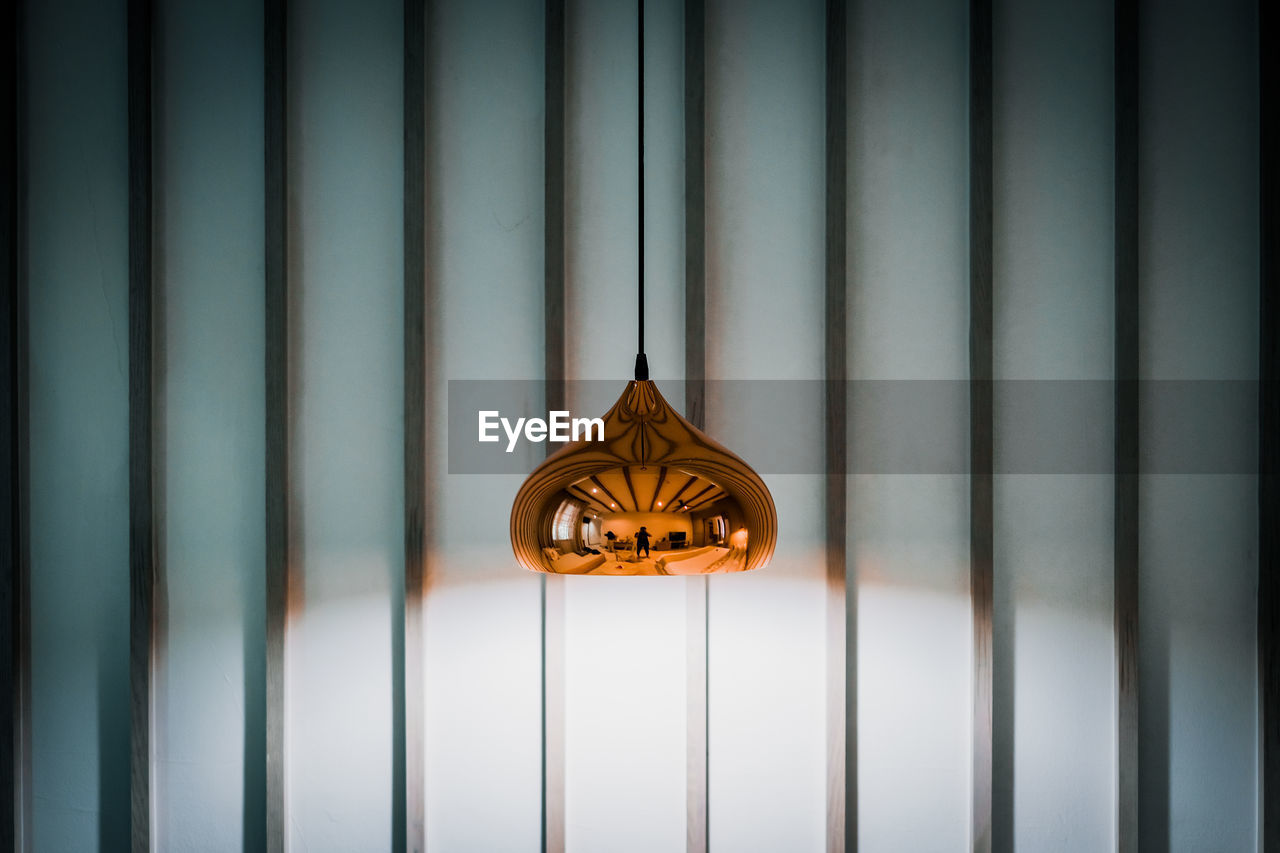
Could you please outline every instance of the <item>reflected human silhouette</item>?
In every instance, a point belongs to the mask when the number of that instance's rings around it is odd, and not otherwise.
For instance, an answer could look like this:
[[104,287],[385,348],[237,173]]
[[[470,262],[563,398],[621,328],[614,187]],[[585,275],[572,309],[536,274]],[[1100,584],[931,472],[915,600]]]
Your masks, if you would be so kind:
[[637,558],[642,550],[647,558],[650,550],[649,541],[649,534],[645,526],[641,526],[635,535],[636,544],[635,551]]

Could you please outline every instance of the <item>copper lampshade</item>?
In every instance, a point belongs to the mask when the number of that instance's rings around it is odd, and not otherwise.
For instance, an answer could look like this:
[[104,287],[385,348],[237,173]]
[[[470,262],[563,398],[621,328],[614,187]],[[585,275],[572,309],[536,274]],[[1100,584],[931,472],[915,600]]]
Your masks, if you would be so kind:
[[604,417],[604,440],[576,440],[548,458],[531,473],[516,495],[511,516],[511,539],[515,556],[524,568],[544,573],[605,575],[687,575],[745,571],[765,567],[774,552],[777,530],[776,509],[764,481],[741,459],[690,424],[670,407],[651,380],[631,380],[620,398]]

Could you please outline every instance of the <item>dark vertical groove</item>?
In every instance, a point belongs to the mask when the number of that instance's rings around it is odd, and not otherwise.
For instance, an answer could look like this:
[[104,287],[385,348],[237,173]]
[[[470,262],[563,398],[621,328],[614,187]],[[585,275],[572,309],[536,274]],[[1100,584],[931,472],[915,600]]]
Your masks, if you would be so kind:
[[971,0],[969,43],[970,101],[969,105],[970,297],[969,357],[970,393],[970,560],[973,631],[972,846],[975,853],[991,853],[993,828],[992,774],[993,762],[993,419],[993,334],[992,190],[993,178],[992,117],[992,21],[990,0]]
[[1117,730],[1117,848],[1120,853],[1138,853],[1139,838],[1138,594],[1138,444],[1139,440],[1138,341],[1138,6],[1137,0],[1116,0],[1114,21],[1115,57],[1115,264],[1114,529],[1114,639],[1116,648]]
[[[685,0],[683,45],[684,49],[685,267],[685,417],[700,430],[706,426],[706,87],[705,0]],[[686,634],[686,687],[688,696],[686,726],[686,853],[706,853],[709,849],[708,633],[709,581],[703,577],[687,579]]]
[[1260,228],[1260,377],[1259,520],[1259,575],[1258,638],[1261,747],[1260,800],[1262,810],[1260,830],[1262,853],[1280,853],[1280,576],[1280,369],[1280,298],[1277,294],[1276,244],[1280,241],[1280,180],[1275,163],[1275,152],[1280,143],[1277,127],[1276,63],[1267,59],[1276,44],[1276,12],[1273,4],[1259,0],[1260,61]]
[[705,184],[706,180],[705,51],[705,0],[686,0],[684,22],[684,133],[685,181],[685,417],[700,430],[705,427],[706,330],[706,235]]
[[547,384],[547,404],[550,409],[563,409],[565,400],[565,143],[565,0],[545,0],[545,43],[544,211],[545,221],[544,274],[544,319],[545,353],[544,373]]
[[3,294],[3,319],[6,341],[0,352],[3,363],[0,373],[5,406],[4,439],[3,506],[0,510],[0,541],[4,541],[4,577],[0,591],[0,693],[9,698],[0,707],[4,726],[0,736],[0,761],[3,765],[5,784],[0,796],[0,848],[21,852],[31,848],[30,823],[29,557],[28,518],[29,497],[27,429],[28,421],[28,342],[26,227],[25,4],[19,0],[11,5],[9,16],[12,52],[9,61],[4,63],[3,108],[12,128],[0,144],[6,176],[3,198],[3,260],[6,278]]
[[[2,297],[4,344],[0,349],[0,381],[3,385],[4,406],[3,471],[0,477],[0,542],[4,543],[4,576],[0,594],[0,693],[9,699],[0,704],[0,759],[4,768],[0,793],[0,848],[13,851],[18,835],[17,804],[21,783],[17,744],[20,733],[19,689],[17,684],[20,674],[18,629],[22,619],[20,587],[22,535],[18,509],[22,487],[17,474],[20,457],[18,419],[19,326],[22,321],[17,311],[18,293],[21,283],[17,260],[18,220],[16,132],[4,134],[0,144],[5,174],[2,215],[4,268],[6,279]],[[21,127],[16,121],[16,62],[3,63],[3,109],[15,128]],[[9,12],[10,27],[16,35],[17,3]]]
[[137,853],[151,849],[152,803],[151,781],[152,673],[156,576],[153,449],[153,377],[152,84],[152,9],[150,0],[130,0],[128,8],[129,352],[130,680],[130,807],[131,847]]
[[991,0],[971,2],[970,35],[970,339],[971,472],[970,491],[971,523],[971,589],[974,624],[974,756],[974,850],[1014,853],[1015,789],[1014,733],[1015,719],[1013,650],[1015,645],[1014,626],[1006,584],[998,601],[995,597],[994,570],[994,238],[994,17]]
[[[544,141],[544,372],[547,409],[564,409],[566,400],[565,315],[565,215],[566,57],[564,0],[545,0],[544,88],[545,112]],[[540,576],[541,591],[542,689],[542,850],[546,853],[562,853],[564,848],[563,707],[563,623],[562,579]]]
[[847,523],[847,384],[847,0],[828,0],[826,11],[826,101],[825,370],[826,536],[828,700],[827,709],[827,853],[843,853],[857,850],[856,680],[851,677],[856,660],[848,584],[846,543]]
[[563,576],[545,575],[541,579],[542,642],[543,770],[542,800],[543,804],[541,849],[546,853],[563,853],[565,845],[564,729],[565,654],[564,622],[565,618]]
[[397,818],[393,835],[393,849],[421,853],[425,848],[425,691],[423,667],[423,601],[425,570],[426,456],[426,396],[425,305],[426,258],[425,233],[426,196],[425,157],[425,65],[426,0],[405,0],[404,11],[404,375],[404,525],[405,545],[403,622],[397,691],[401,694],[395,704],[396,739],[401,747],[396,757],[395,778]]
[[289,347],[288,289],[287,126],[287,0],[266,0],[264,25],[265,245],[265,496],[266,530],[265,727],[265,849],[271,853],[283,853],[286,844],[287,804],[285,785],[285,711],[287,614],[290,580],[289,525],[290,452],[288,351]]

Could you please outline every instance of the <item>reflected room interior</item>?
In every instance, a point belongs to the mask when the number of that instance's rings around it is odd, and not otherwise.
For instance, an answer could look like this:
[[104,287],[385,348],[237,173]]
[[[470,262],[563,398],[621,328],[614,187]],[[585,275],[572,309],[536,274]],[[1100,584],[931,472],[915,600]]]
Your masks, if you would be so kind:
[[561,490],[558,501],[550,502],[538,535],[546,572],[580,575],[702,575],[743,571],[746,567],[748,536],[744,512],[739,502],[720,486],[705,477],[670,466],[628,464],[585,477]]

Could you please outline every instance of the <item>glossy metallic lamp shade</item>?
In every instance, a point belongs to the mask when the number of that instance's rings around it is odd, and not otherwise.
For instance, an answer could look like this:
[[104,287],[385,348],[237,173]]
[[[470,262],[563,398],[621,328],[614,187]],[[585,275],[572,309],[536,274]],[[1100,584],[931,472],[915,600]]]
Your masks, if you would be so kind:
[[511,539],[515,555],[523,568],[544,573],[607,575],[687,575],[744,571],[765,567],[774,552],[777,532],[776,510],[768,487],[743,460],[701,432],[672,409],[651,380],[630,381],[621,397],[604,417],[604,440],[577,440],[548,458],[530,474],[515,497],[511,518]]

